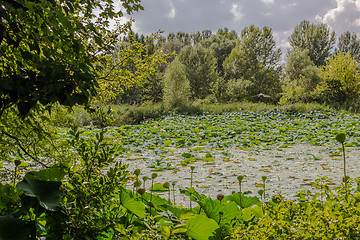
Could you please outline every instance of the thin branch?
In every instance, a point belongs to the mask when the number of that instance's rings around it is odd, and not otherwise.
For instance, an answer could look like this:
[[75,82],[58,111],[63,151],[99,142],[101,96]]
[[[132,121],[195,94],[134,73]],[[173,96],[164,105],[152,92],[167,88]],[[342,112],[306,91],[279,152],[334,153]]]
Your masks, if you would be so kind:
[[17,137],[10,135],[10,134],[3,131],[2,132],[2,133],[11,138],[14,139],[22,151],[33,160],[38,163],[42,165],[43,167],[48,168],[49,168],[48,166],[40,161],[26,150],[22,145],[20,141]]
[[109,68],[109,71],[105,76],[101,77],[98,78],[99,81],[100,79],[103,80],[109,80],[107,79],[108,77],[112,72],[115,68],[122,64],[122,62],[117,62],[119,63],[114,64],[110,70]]

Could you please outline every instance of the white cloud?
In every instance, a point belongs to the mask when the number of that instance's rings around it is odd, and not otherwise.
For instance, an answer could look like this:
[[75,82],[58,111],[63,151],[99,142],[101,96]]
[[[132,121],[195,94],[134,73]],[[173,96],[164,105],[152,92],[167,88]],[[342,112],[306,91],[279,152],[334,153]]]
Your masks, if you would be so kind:
[[273,0],[261,0],[263,3],[268,4],[273,4],[276,2]]
[[240,21],[244,16],[241,11],[241,9],[238,4],[234,3],[233,2],[230,12],[234,15],[235,21]]
[[360,18],[359,18],[355,20],[354,25],[354,26],[359,27],[360,27]]
[[352,29],[352,31],[356,30],[360,30],[360,21],[359,17],[360,13],[360,0],[336,0],[337,5],[335,8],[331,9],[322,17],[318,15],[316,18],[317,20],[327,24],[334,30],[339,34],[343,33],[347,30]]
[[176,10],[173,2],[171,1],[169,4],[170,8],[170,11],[168,15],[169,18],[175,18],[176,16]]

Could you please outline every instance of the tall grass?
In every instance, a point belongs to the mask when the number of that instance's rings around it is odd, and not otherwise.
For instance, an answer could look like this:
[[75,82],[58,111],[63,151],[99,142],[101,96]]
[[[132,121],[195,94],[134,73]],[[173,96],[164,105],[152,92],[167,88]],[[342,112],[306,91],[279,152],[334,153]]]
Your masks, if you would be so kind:
[[[243,102],[221,103],[210,103],[202,101],[198,101],[190,105],[176,108],[171,108],[161,103],[155,103],[147,102],[141,105],[116,105],[112,104],[108,105],[99,105],[96,107],[102,107],[105,109],[111,108],[110,118],[112,118],[111,125],[115,126],[137,124],[147,120],[159,118],[172,114],[183,114],[187,115],[202,114],[220,114],[232,112],[264,112],[276,110],[280,112],[293,112],[295,111],[304,113],[311,111],[321,111],[326,112],[335,110],[327,106],[316,103],[299,103],[284,105],[277,105],[265,103]],[[98,115],[92,114],[84,108],[79,106],[73,107],[71,110],[67,108],[59,106],[56,106],[52,112],[51,116],[52,124],[56,126],[70,126],[75,124],[79,126],[96,125],[101,124],[101,120]]]

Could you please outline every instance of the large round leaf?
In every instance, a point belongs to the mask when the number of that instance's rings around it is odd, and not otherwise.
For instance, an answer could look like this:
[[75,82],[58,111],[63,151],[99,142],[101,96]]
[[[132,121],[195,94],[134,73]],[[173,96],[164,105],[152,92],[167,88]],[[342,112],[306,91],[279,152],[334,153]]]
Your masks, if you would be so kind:
[[219,226],[215,221],[215,220],[209,218],[203,215],[199,215],[195,217],[190,219],[185,222],[187,230],[186,233],[188,236],[196,240],[207,240],[212,236],[213,236],[215,232],[219,227]]
[[[203,206],[203,209],[206,214],[209,218],[214,219],[217,223],[221,224],[224,223],[228,223],[238,215],[241,213],[238,206],[235,202],[224,203],[220,203],[220,201],[207,198]],[[220,218],[221,215],[221,220]]]
[[60,198],[61,194],[60,187],[62,183],[57,181],[50,181],[34,180],[29,177],[25,176],[23,180],[17,184],[17,188],[23,190],[25,195],[27,196],[36,198],[39,202],[40,206],[48,210],[53,211],[57,211],[61,207]]
[[132,196],[131,198],[130,192],[126,189],[124,188],[120,188],[119,198],[120,202],[121,205],[131,212],[137,216],[141,218],[145,218],[145,206],[143,203],[143,202],[135,200]]

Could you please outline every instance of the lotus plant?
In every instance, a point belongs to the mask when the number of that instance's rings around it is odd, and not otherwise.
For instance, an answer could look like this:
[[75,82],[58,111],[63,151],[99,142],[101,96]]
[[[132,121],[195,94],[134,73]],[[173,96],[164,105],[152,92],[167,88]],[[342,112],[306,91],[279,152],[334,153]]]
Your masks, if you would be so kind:
[[347,186],[348,178],[346,172],[346,164],[345,147],[344,143],[346,140],[346,133],[340,133],[336,135],[336,139],[340,144],[341,142],[342,147],[343,159],[343,167],[344,179],[343,177],[345,192],[347,197],[348,191]]

